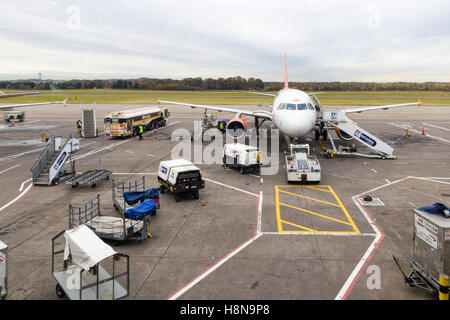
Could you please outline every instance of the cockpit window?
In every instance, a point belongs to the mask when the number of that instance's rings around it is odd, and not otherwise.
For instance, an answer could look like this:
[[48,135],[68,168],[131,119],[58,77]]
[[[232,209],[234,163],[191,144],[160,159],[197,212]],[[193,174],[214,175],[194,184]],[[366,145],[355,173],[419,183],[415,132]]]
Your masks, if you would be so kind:
[[286,106],[286,110],[296,110],[296,104],[287,103]]
[[313,110],[314,110],[314,108],[310,103],[306,104],[308,105],[308,109]]
[[303,104],[297,104],[297,110],[307,110],[307,107],[305,103],[301,103]]
[[277,109],[280,110],[284,109],[286,104],[285,103],[281,103],[278,107]]

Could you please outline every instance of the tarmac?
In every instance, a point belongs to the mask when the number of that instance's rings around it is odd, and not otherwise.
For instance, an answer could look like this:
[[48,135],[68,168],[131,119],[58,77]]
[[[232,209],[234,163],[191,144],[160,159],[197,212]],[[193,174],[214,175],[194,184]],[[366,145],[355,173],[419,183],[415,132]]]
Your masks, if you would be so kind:
[[[362,113],[353,117],[361,126],[395,148],[396,160],[384,160],[355,157],[324,158],[312,134],[303,141],[310,143],[321,164],[323,176],[319,185],[288,184],[285,175],[283,145],[278,160],[278,172],[273,175],[241,175],[238,171],[225,169],[219,164],[199,164],[207,186],[200,191],[200,200],[184,199],[177,204],[172,194],[160,195],[161,207],[149,226],[153,238],[142,241],[125,241],[113,247],[116,251],[130,255],[130,290],[128,299],[326,299],[359,299],[368,300],[389,299],[426,300],[435,298],[421,290],[407,285],[392,258],[394,254],[407,271],[412,256],[413,208],[439,202],[450,205],[450,107],[433,107],[423,106]],[[99,158],[103,168],[113,171],[111,179],[99,182],[95,188],[86,187],[72,188],[64,183],[54,186],[31,185],[31,168],[46,145],[40,139],[43,130],[50,136],[77,136],[75,123],[81,116],[80,107],[92,108],[87,105],[56,105],[26,108],[26,120],[10,128],[6,123],[0,125],[0,239],[9,246],[8,265],[9,299],[57,299],[51,268],[51,238],[68,227],[68,205],[88,202],[100,194],[102,215],[119,216],[112,203],[111,181],[136,181],[145,175],[147,186],[159,187],[156,177],[159,162],[170,158],[172,150],[180,141],[170,139],[172,132],[178,129],[193,130],[193,121],[202,118],[202,110],[169,106],[171,114],[167,127],[145,133],[143,142],[136,138],[114,139],[103,135],[103,117],[108,111],[137,106],[97,104],[96,109],[99,138],[81,138],[79,151],[73,154],[78,172],[97,169]],[[374,198],[371,204],[364,203],[361,199],[366,194]],[[368,151],[356,143],[359,152]],[[215,113],[225,119],[229,114]],[[409,137],[405,137],[404,128],[408,128]],[[348,146],[352,143],[335,141]],[[270,123],[265,123],[263,128],[269,128]]]

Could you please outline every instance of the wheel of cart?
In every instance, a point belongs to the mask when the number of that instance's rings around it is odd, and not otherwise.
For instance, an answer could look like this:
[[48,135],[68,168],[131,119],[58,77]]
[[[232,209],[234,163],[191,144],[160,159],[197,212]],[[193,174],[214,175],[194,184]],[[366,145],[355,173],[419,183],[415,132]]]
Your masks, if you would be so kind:
[[127,255],[115,252],[112,248],[100,239],[87,225],[82,225],[76,228],[63,231],[56,235],[52,240],[52,274],[56,281],[56,295],[61,298],[67,297],[71,300],[112,300],[123,299],[129,295],[129,256]]

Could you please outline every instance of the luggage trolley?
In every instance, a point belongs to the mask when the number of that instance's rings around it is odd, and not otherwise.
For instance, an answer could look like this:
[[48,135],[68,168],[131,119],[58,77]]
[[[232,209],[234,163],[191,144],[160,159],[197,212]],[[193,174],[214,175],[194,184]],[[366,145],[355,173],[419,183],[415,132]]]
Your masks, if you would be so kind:
[[[97,195],[97,197],[88,202],[81,205],[69,205],[69,228],[71,229],[79,226],[85,224],[95,232],[95,234],[101,238],[117,241],[130,240],[145,240],[151,236],[148,230],[149,219],[149,215],[156,211],[155,204],[149,204],[140,216],[123,212],[122,217],[102,216],[100,212],[100,195]],[[134,209],[138,206],[134,207],[130,207],[130,209]]]
[[52,239],[52,274],[57,282],[56,289],[56,294],[61,298],[67,297],[72,300],[112,300],[123,299],[129,295],[129,282],[130,278],[129,271],[129,256],[125,254],[116,253],[111,247],[104,242],[88,227],[84,225],[80,225],[79,227],[61,232]]
[[159,198],[159,188],[151,188],[146,190],[145,180],[145,176],[142,176],[142,182],[137,181],[131,182],[118,182],[113,179],[112,182],[112,196],[114,207],[118,210],[123,214],[137,202],[141,202],[147,199],[152,199],[155,203],[158,209],[160,207]]

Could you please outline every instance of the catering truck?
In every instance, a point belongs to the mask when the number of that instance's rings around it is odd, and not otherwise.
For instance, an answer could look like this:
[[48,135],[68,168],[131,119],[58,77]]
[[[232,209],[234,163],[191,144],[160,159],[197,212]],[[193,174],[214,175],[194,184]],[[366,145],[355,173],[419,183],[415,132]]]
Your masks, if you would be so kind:
[[287,178],[288,182],[315,182],[319,183],[321,178],[321,171],[320,164],[318,160],[315,156],[310,155],[310,148],[309,144],[300,144],[296,145],[291,145],[290,149],[290,153],[286,155],[286,168]]
[[184,159],[177,159],[173,160],[161,161],[158,172],[158,181],[160,184],[160,193],[163,193],[167,190],[174,194],[176,202],[179,202],[181,195],[191,195],[195,199],[199,199],[199,190],[205,187],[205,183],[202,178],[200,169],[191,162]]
[[260,163],[262,156],[262,151],[255,147],[243,144],[237,143],[224,144],[223,155],[223,163],[224,167],[237,168],[241,174],[249,173],[253,173],[260,174]]
[[109,112],[104,118],[104,131],[106,136],[119,137],[134,136],[138,135],[139,126],[143,126],[145,131],[154,129],[165,126],[168,118],[170,114],[167,108],[161,109],[157,107],[144,107],[142,108],[138,108]]

